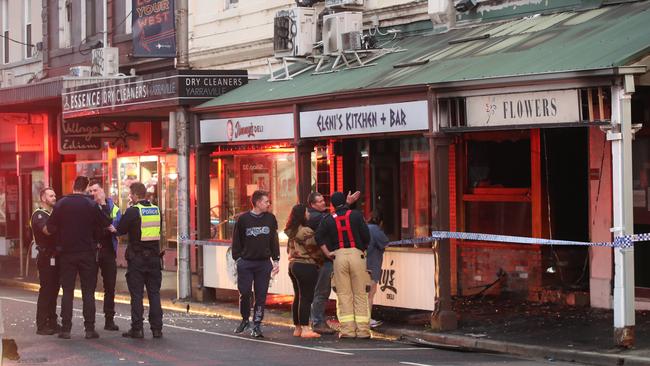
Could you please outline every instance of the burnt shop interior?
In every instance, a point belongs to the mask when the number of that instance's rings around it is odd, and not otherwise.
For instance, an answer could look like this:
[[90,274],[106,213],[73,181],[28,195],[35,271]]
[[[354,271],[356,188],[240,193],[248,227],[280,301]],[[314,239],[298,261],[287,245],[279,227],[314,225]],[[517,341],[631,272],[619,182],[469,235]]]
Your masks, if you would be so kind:
[[[384,217],[384,230],[391,240],[428,236],[431,230],[430,183],[430,166],[427,140],[421,134],[388,138],[376,138],[372,137],[303,141],[299,154],[291,144],[266,144],[241,146],[227,145],[217,146],[211,155],[210,176],[210,234],[212,239],[230,241],[236,217],[241,213],[250,210],[250,197],[255,190],[262,189],[269,191],[272,202],[271,209],[278,219],[280,241],[286,243],[287,237],[283,231],[292,207],[298,201],[305,202],[308,197],[298,197],[298,185],[303,192],[317,191],[322,193],[328,204],[331,193],[338,191],[361,191],[361,196],[354,206],[368,219],[373,208],[380,210]],[[309,181],[298,181],[296,164],[307,164]]]

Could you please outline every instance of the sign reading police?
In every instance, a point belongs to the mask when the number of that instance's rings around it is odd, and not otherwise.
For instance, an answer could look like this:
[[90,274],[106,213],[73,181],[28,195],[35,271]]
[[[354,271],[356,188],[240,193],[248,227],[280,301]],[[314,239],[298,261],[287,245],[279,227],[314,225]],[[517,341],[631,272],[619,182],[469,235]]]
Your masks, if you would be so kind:
[[410,102],[366,106],[316,111],[300,112],[300,137],[315,137],[341,135],[350,135],[408,131],[428,130],[427,104],[426,100]]

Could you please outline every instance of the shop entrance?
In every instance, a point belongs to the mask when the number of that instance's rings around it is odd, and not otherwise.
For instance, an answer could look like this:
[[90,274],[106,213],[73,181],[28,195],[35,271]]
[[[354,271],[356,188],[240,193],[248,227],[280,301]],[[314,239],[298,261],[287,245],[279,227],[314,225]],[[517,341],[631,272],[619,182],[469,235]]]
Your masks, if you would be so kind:
[[[542,225],[548,230],[548,236],[552,239],[589,242],[589,234],[588,159],[588,130],[584,128],[565,128],[561,129],[541,129],[541,158],[543,197],[545,211]],[[588,288],[589,272],[588,248],[573,246],[542,246],[542,264],[544,271],[544,285],[552,287],[575,289],[584,289]]]
[[[366,138],[331,141],[326,144],[316,146],[312,168],[317,170],[313,177],[312,186],[318,187],[319,191],[328,197],[333,192],[339,190],[344,192],[360,190],[362,195],[354,207],[362,212],[367,220],[373,210],[378,210],[383,217],[384,232],[392,240],[427,236],[431,230],[430,209],[430,178],[428,144],[425,138],[418,136],[405,136],[400,138],[380,139]],[[321,158],[325,154],[327,159]]]

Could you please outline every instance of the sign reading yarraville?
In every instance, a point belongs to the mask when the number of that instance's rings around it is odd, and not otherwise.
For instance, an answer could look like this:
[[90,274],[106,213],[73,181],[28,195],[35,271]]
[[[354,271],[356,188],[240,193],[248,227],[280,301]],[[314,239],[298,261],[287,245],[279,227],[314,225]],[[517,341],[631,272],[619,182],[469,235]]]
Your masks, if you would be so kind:
[[175,70],[169,72],[133,77],[118,78],[105,80],[99,83],[66,89],[62,94],[63,114],[65,118],[71,118],[92,115],[97,115],[107,112],[115,112],[151,109],[153,104],[174,106],[198,104],[223,94],[247,83],[247,70]]

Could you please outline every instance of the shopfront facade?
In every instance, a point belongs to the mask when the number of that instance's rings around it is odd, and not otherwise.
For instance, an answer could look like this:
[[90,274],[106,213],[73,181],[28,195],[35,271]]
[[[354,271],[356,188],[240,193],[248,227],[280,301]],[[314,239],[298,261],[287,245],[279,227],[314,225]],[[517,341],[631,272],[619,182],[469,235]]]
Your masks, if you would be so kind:
[[[69,193],[76,175],[85,175],[102,183],[106,192],[124,212],[129,205],[129,187],[132,182],[139,181],[146,185],[149,200],[161,208],[162,226],[161,249],[166,250],[165,270],[177,270],[178,213],[178,154],[176,148],[176,116],[192,105],[247,83],[246,71],[211,71],[173,71],[120,79],[64,90],[62,99],[63,115],[58,127],[58,149],[62,156],[62,180],[63,194]],[[118,264],[126,265],[123,253],[127,246],[119,245]],[[190,184],[195,183],[190,174]]]
[[[200,116],[200,141],[210,152],[211,161],[209,177],[197,178],[204,183],[209,179],[210,207],[198,205],[199,211],[210,211],[210,238],[222,244],[204,248],[204,286],[215,289],[236,289],[227,272],[226,254],[231,241],[232,229],[237,216],[250,209],[250,195],[257,189],[269,190],[272,203],[271,210],[278,219],[281,246],[286,246],[287,238],[283,231],[292,206],[299,202],[305,203],[310,191],[322,192],[327,202],[334,191],[362,191],[361,198],[355,205],[367,218],[373,209],[380,210],[385,218],[385,232],[393,240],[427,236],[431,230],[429,130],[429,104],[426,93],[412,94],[391,97],[359,98],[333,103],[315,103],[281,106],[272,109],[206,113]],[[420,243],[417,248],[407,245],[402,248],[392,248],[387,251],[377,304],[400,307],[432,310],[435,302],[434,273],[434,257],[430,243]],[[281,271],[271,288],[272,293],[291,296],[293,289],[286,271]],[[287,256],[281,256],[281,267],[287,268]]]

